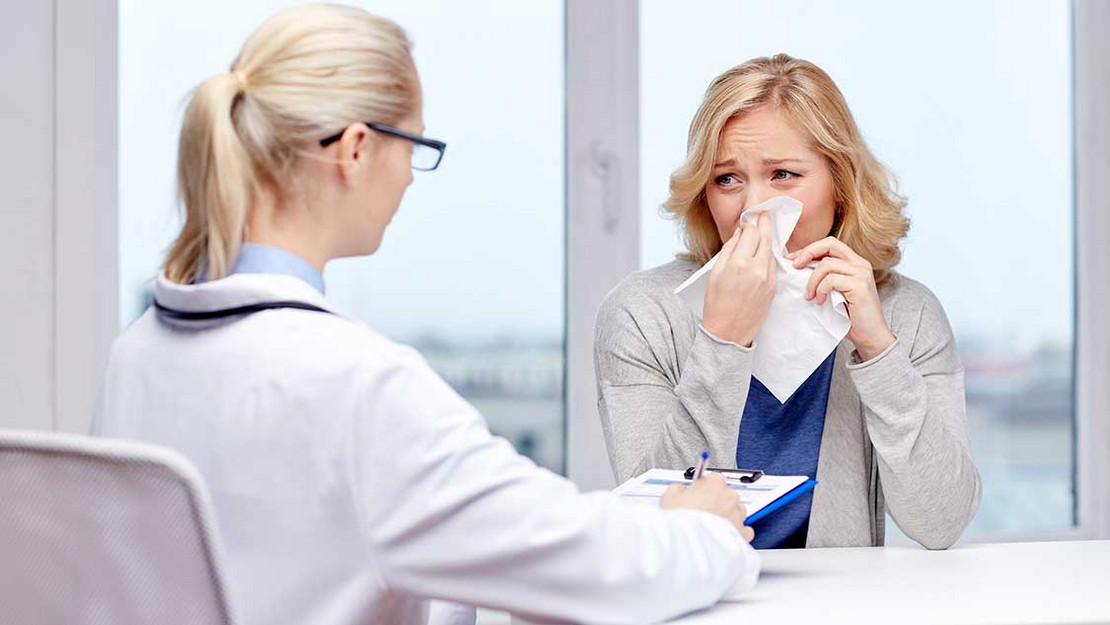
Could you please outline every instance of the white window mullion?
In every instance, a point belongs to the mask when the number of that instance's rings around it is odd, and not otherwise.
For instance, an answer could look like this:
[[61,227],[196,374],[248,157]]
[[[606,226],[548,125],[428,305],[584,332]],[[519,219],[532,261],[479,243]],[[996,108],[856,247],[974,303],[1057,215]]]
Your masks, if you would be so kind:
[[567,473],[582,489],[609,488],[614,482],[598,416],[592,350],[595,317],[600,301],[625,276],[639,267],[638,131],[639,113],[638,4],[633,0],[567,0],[567,228]]

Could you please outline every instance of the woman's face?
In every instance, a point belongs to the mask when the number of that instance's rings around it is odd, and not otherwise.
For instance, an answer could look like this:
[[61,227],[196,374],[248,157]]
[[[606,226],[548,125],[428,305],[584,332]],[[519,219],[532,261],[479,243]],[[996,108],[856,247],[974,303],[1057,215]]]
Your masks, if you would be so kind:
[[733,235],[743,212],[775,196],[787,196],[800,201],[804,207],[800,220],[787,244],[788,251],[795,251],[828,236],[833,226],[835,215],[835,196],[831,171],[825,157],[811,148],[805,136],[795,130],[782,115],[770,107],[762,107],[733,118],[726,123],[721,133],[710,179],[705,190],[708,204],[722,241],[726,241]]

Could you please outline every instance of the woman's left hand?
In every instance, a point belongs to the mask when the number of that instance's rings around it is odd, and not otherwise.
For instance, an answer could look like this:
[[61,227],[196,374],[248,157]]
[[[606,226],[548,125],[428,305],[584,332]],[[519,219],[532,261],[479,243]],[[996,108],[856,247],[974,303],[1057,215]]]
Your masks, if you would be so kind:
[[861,361],[865,362],[879,355],[893,344],[895,339],[884,318],[871,264],[843,242],[833,237],[827,237],[785,257],[792,260],[795,268],[800,269],[816,260],[817,264],[806,287],[805,300],[816,300],[819,305],[823,305],[832,290],[836,290],[843,294],[847,301],[847,310],[852,323],[847,337],[854,345]]

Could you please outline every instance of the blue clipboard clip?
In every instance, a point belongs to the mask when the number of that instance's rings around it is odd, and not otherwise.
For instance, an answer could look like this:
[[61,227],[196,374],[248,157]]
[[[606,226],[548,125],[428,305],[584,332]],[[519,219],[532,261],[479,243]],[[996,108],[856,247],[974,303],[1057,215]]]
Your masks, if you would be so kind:
[[744,524],[749,526],[757,522],[806,493],[812,491],[818,483],[816,480],[811,479],[804,482],[774,501],[770,504],[751,515],[745,520]]

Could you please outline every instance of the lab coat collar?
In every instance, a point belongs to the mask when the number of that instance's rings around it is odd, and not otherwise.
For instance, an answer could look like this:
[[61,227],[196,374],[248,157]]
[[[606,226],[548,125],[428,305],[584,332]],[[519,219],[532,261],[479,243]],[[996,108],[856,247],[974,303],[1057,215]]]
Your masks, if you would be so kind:
[[[194,284],[180,284],[170,281],[162,274],[157,279],[155,286],[155,298],[164,307],[187,312],[207,312],[230,309],[259,303],[295,301],[313,305],[331,312],[335,312],[324,296],[305,281],[292,276],[277,274],[234,274],[221,279]],[[190,327],[209,327],[237,319],[233,317],[215,321],[198,322],[171,320],[161,316],[163,320],[175,325],[182,325]]]

